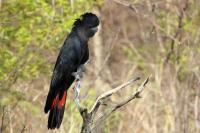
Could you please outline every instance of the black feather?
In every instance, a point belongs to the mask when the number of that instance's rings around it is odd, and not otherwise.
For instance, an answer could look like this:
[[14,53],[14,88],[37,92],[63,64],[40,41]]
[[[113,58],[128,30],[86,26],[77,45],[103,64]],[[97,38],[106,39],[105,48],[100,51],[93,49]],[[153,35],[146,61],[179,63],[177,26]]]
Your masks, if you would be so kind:
[[63,117],[64,113],[65,106],[61,107],[58,105],[57,104],[56,108],[50,110],[50,112],[48,120],[48,129],[52,129],[59,128],[62,122]]

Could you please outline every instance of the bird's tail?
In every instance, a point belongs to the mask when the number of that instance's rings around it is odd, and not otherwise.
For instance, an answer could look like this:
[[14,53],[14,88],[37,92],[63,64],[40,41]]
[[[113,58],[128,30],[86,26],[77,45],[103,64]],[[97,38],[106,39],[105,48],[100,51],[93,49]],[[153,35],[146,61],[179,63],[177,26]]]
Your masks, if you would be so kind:
[[65,104],[67,96],[67,90],[65,90],[64,93],[58,93],[54,98],[51,104],[51,107],[48,119],[48,129],[52,129],[59,128],[61,124],[63,118],[65,106]]

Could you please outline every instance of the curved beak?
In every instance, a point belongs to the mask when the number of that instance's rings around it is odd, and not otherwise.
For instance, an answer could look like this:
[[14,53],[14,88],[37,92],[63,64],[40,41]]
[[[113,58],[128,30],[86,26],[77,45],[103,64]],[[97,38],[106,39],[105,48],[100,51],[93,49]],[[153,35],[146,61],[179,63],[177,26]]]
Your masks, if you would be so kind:
[[94,27],[90,29],[94,32],[97,32],[98,31],[98,27]]

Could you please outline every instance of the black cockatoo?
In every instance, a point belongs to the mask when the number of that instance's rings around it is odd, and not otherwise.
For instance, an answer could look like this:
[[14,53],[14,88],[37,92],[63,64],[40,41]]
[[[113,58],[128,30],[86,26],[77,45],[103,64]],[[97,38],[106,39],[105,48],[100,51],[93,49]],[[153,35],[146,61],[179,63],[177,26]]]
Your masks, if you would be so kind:
[[95,14],[91,13],[85,13],[82,15],[74,22],[72,30],[69,34],[60,50],[53,72],[49,92],[46,100],[46,104],[44,110],[45,113],[49,113],[47,112],[50,111],[48,119],[48,129],[52,129],[59,128],[61,124],[63,118],[65,106],[65,104],[67,96],[67,91],[73,82],[74,82],[75,78],[72,73],[76,72],[82,64],[83,65],[89,58],[88,40],[97,32],[99,23],[99,19],[98,18]]

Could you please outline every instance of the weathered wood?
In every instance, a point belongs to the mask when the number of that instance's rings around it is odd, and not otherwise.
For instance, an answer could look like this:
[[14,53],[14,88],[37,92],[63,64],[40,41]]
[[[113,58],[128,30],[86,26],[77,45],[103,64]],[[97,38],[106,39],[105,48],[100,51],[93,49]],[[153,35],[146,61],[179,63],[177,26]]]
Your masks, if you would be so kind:
[[[149,77],[139,86],[137,90],[133,93],[126,99],[122,101],[118,101],[120,102],[115,106],[108,110],[109,111],[102,112],[102,116],[99,117],[95,122],[93,121],[100,106],[104,104],[104,99],[108,98],[109,97],[120,90],[121,90],[130,85],[134,82],[140,79],[138,76],[137,78],[133,78],[125,83],[117,87],[106,92],[105,92],[98,97],[90,111],[88,113],[88,109],[80,104],[79,101],[78,97],[76,97],[76,104],[80,113],[82,117],[83,121],[81,132],[82,133],[95,133],[100,125],[103,123],[106,118],[108,118],[109,115],[121,107],[125,105],[134,99],[139,98],[140,98],[140,94],[144,89],[149,80]],[[76,87],[75,90],[77,90]],[[77,86],[79,86],[78,84]]]

